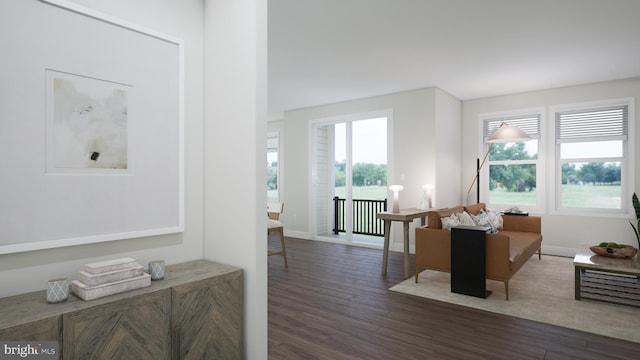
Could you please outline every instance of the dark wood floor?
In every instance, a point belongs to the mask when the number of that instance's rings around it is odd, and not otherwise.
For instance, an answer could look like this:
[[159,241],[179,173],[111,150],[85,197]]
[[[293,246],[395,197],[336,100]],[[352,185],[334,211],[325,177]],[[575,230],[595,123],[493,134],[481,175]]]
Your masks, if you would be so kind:
[[[285,269],[282,256],[269,256],[268,293],[269,359],[535,359],[640,359],[640,344],[605,337],[540,323],[392,292],[386,290],[402,280],[402,254],[390,252],[387,276],[380,276],[382,250],[287,238],[287,247],[289,267]],[[269,249],[279,249],[279,242],[269,239]]]

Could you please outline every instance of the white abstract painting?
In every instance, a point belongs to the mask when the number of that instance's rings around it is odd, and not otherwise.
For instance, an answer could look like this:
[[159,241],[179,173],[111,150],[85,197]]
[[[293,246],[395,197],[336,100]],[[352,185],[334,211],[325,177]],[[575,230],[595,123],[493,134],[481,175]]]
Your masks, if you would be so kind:
[[48,168],[54,171],[61,169],[115,169],[124,170],[128,169],[127,86],[103,80],[52,71],[48,71],[49,93],[48,91],[49,122],[48,147],[49,151]]

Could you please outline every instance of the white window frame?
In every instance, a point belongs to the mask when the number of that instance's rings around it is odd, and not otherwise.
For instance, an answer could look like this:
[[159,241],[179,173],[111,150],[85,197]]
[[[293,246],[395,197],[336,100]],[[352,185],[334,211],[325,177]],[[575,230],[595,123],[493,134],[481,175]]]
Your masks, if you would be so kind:
[[[552,122],[549,132],[553,144],[554,162],[550,179],[553,179],[551,185],[553,201],[550,212],[551,214],[584,216],[617,217],[624,218],[635,214],[631,205],[631,196],[635,182],[635,101],[635,97],[622,98],[553,106],[549,109]],[[621,163],[621,209],[588,208],[562,208],[561,203],[561,194],[562,182],[560,143],[556,136],[557,114],[568,111],[593,110],[614,106],[628,106],[627,135],[625,143],[623,147],[623,155]],[[579,159],[590,162],[607,158]]]
[[[276,175],[277,173],[277,197],[270,197],[267,190],[267,201],[272,202],[280,202],[281,194],[281,174],[282,164],[281,160],[282,156],[280,140],[280,135],[278,131],[272,132],[267,133],[266,146],[267,144],[267,157],[270,152],[277,152],[277,163],[278,165]],[[276,142],[275,151],[269,147],[269,139],[275,139],[275,144]]]
[[504,210],[514,207],[534,213],[544,213],[546,201],[544,194],[546,193],[546,164],[545,147],[546,111],[545,107],[536,107],[534,108],[519,109],[507,111],[486,113],[479,114],[479,121],[480,147],[479,152],[483,157],[489,148],[489,144],[485,142],[484,125],[486,121],[492,121],[503,120],[508,123],[510,119],[535,115],[539,116],[539,123],[538,136],[534,139],[538,141],[538,156],[535,162],[536,170],[536,206],[530,206],[519,204],[491,204],[489,196],[489,168],[491,164],[496,165],[502,163],[512,165],[523,164],[518,160],[510,161],[490,162],[488,158],[480,173],[481,184],[480,193],[480,201],[485,202],[487,206],[499,210]]

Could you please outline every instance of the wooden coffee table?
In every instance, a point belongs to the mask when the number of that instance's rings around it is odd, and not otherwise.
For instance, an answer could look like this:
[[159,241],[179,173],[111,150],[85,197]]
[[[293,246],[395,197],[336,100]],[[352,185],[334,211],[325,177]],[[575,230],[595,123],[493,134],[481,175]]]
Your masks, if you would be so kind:
[[640,262],[637,256],[631,259],[624,259],[612,258],[596,255],[593,252],[580,252],[574,257],[575,275],[575,300],[588,299],[602,301],[613,303],[640,307]]

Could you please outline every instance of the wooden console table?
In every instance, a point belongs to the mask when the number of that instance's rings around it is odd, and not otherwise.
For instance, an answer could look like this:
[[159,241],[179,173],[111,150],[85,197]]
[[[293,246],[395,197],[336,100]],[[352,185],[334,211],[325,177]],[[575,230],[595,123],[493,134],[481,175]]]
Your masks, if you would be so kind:
[[575,300],[587,299],[595,300],[638,307],[640,307],[640,262],[638,256],[631,259],[624,259],[610,258],[585,252],[580,252],[574,257],[575,275]]
[[399,221],[403,222],[404,246],[404,277],[405,279],[409,277],[409,224],[417,218],[421,218],[421,225],[426,225],[426,218],[428,214],[428,210],[412,209],[401,209],[399,213],[387,212],[381,212],[377,214],[377,218],[384,220],[384,243],[382,269],[382,275],[386,275],[387,271],[387,265],[390,236],[391,222],[394,221]]
[[47,304],[45,290],[0,299],[0,340],[11,341],[58,341],[62,359],[116,359],[129,356],[141,359],[180,359],[184,358],[243,359],[243,277],[241,269],[204,260],[198,260],[167,266],[164,280],[152,281],[151,286],[93,300],[85,301],[70,293],[67,301],[55,304]]

